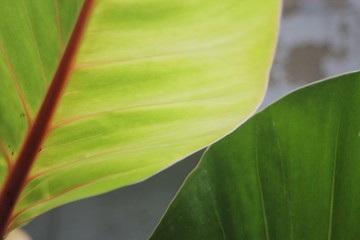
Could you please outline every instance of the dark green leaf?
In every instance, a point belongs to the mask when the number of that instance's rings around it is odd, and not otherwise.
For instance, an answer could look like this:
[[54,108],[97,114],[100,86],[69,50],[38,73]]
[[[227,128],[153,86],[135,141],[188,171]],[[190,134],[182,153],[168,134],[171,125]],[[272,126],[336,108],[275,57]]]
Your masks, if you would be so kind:
[[242,239],[249,240],[272,239],[276,240],[303,239],[309,240],[334,239],[360,239],[360,189],[360,73],[351,73],[308,86],[292,93],[253,117],[232,134],[209,148],[197,168],[190,176],[174,200],[151,239]]

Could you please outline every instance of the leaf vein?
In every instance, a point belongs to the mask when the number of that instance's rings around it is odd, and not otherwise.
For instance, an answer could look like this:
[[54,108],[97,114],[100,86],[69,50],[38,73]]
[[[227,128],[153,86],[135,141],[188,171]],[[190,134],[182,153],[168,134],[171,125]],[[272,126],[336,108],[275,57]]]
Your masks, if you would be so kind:
[[10,157],[2,141],[0,139],[0,148],[1,152],[2,152],[7,164],[8,170],[9,173],[12,167],[12,162]]
[[38,60],[40,64],[40,68],[42,76],[44,82],[44,86],[46,86],[47,82],[47,78],[46,77],[43,63],[42,58],[41,58],[39,49],[38,42],[35,36],[35,33],[34,33],[32,24],[29,16],[28,9],[25,2],[23,0],[24,8],[26,13],[26,17],[29,27],[31,31],[32,38],[34,42],[36,53]]
[[336,171],[338,155],[338,150],[339,146],[338,141],[339,143],[340,130],[341,118],[339,117],[338,123],[336,131],[335,145],[334,152],[334,161],[333,168],[332,181],[331,198],[330,207],[329,220],[328,239],[329,240],[333,239],[332,238],[332,229],[333,219],[334,201],[335,187],[336,175]]
[[262,185],[261,182],[259,170],[258,153],[257,142],[255,145],[255,155],[256,167],[258,183],[259,190],[262,207],[262,212],[264,224],[266,237],[266,240],[268,240],[270,239],[269,234],[268,224],[267,219],[265,205],[263,195]]
[[5,61],[12,78],[14,84],[19,97],[26,115],[28,122],[28,127],[30,128],[32,125],[32,119],[29,108],[28,107],[25,98],[18,81],[13,68],[11,64],[8,56],[1,42],[0,43],[0,48]]
[[280,144],[279,139],[279,138],[276,134],[275,126],[275,122],[273,121],[272,120],[271,125],[273,129],[273,135],[277,145],[280,157],[280,164],[281,174],[283,186],[283,192],[285,196],[287,204],[289,216],[290,230],[291,238],[289,239],[294,239],[293,222],[293,213],[290,204],[290,199],[287,186],[286,184],[286,180],[284,162],[284,158]]
[[116,108],[87,114],[85,114],[80,116],[76,116],[71,118],[62,120],[57,122],[54,122],[51,127],[50,130],[51,131],[59,127],[61,127],[78,121],[90,119],[94,117],[97,117],[105,114],[116,113],[125,111],[129,111],[137,109],[142,109],[155,108],[165,106],[177,105],[188,104],[195,104],[196,102],[200,102],[210,100],[215,100],[215,98],[205,98],[201,99],[180,101],[167,102],[161,103],[139,105]]
[[211,198],[213,204],[212,205],[216,218],[218,224],[221,230],[222,236],[224,240],[228,240],[227,239],[225,232],[224,227],[220,218],[219,212],[218,211],[216,207],[216,201],[214,196],[212,192],[210,190],[210,194]]
[[112,178],[131,173],[139,171],[147,168],[152,166],[153,165],[159,164],[162,162],[158,162],[145,166],[139,167],[139,168],[123,172],[111,174],[112,175],[108,175],[82,183],[67,188],[53,195],[35,202],[13,214],[11,218],[11,222],[13,222],[13,226],[26,221],[33,218],[34,216],[24,219],[19,220],[21,221],[14,221],[15,219],[25,212],[38,205],[52,200],[62,195],[88,185]]
[[59,7],[58,0],[54,0],[55,7],[55,11],[56,21],[57,31],[59,46],[59,55],[61,56],[63,52],[62,34],[61,29],[61,24],[60,20]]

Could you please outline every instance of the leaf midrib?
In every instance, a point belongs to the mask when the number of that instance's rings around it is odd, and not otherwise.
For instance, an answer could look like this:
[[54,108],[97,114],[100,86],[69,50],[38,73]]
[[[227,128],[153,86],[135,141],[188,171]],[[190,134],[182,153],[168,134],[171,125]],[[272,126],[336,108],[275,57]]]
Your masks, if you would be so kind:
[[74,61],[78,51],[84,31],[96,0],[86,0],[83,6],[68,44],[59,64],[51,84],[41,105],[40,109],[32,126],[29,130],[23,143],[19,154],[12,169],[8,174],[0,194],[0,237],[5,236],[9,230],[8,227],[10,223],[11,216],[13,212],[18,199],[22,191],[26,184],[26,180],[35,161],[38,151],[46,137],[53,116],[64,88],[74,65]]

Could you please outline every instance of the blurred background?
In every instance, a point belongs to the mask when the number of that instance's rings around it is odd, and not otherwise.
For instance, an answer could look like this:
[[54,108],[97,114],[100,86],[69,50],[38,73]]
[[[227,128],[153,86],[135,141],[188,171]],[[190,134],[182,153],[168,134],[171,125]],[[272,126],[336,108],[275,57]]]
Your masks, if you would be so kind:
[[[284,0],[283,15],[277,53],[272,71],[268,91],[262,108],[294,89],[314,81],[360,68],[360,0]],[[201,155],[199,152],[178,163],[159,174],[141,183],[123,188],[104,195],[99,196],[69,204],[49,212],[36,219],[25,227],[35,240],[111,240],[115,239],[138,240],[147,239],[156,225],[185,178],[196,165]]]

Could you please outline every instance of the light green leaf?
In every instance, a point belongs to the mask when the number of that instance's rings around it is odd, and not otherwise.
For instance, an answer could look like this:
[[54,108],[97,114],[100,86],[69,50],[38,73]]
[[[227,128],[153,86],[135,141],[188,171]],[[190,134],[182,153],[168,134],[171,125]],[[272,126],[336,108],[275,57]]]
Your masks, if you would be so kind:
[[360,232],[358,226],[360,219],[360,192],[358,188],[360,181],[360,72],[341,76],[309,86],[292,93],[254,116],[237,130],[208,149],[194,172],[189,176],[184,185],[172,203],[151,239],[275,239],[279,240],[298,239],[360,239]]
[[[95,3],[84,31],[79,49],[73,52],[75,60],[66,79],[66,87],[62,94],[44,139],[12,213],[8,230],[18,227],[34,217],[50,209],[65,203],[104,192],[145,179],[193,152],[215,141],[231,131],[253,113],[263,98],[275,45],[279,15],[280,1],[226,0],[168,0],[100,0]],[[33,123],[39,123],[37,116],[40,107],[47,103],[44,98],[56,70],[61,69],[60,58],[73,44],[67,45],[83,4],[82,0],[60,0],[14,1],[0,0],[0,75],[0,181],[13,180],[14,174],[10,171],[21,155],[21,149],[32,141]],[[0,200],[6,198],[4,189]]]

